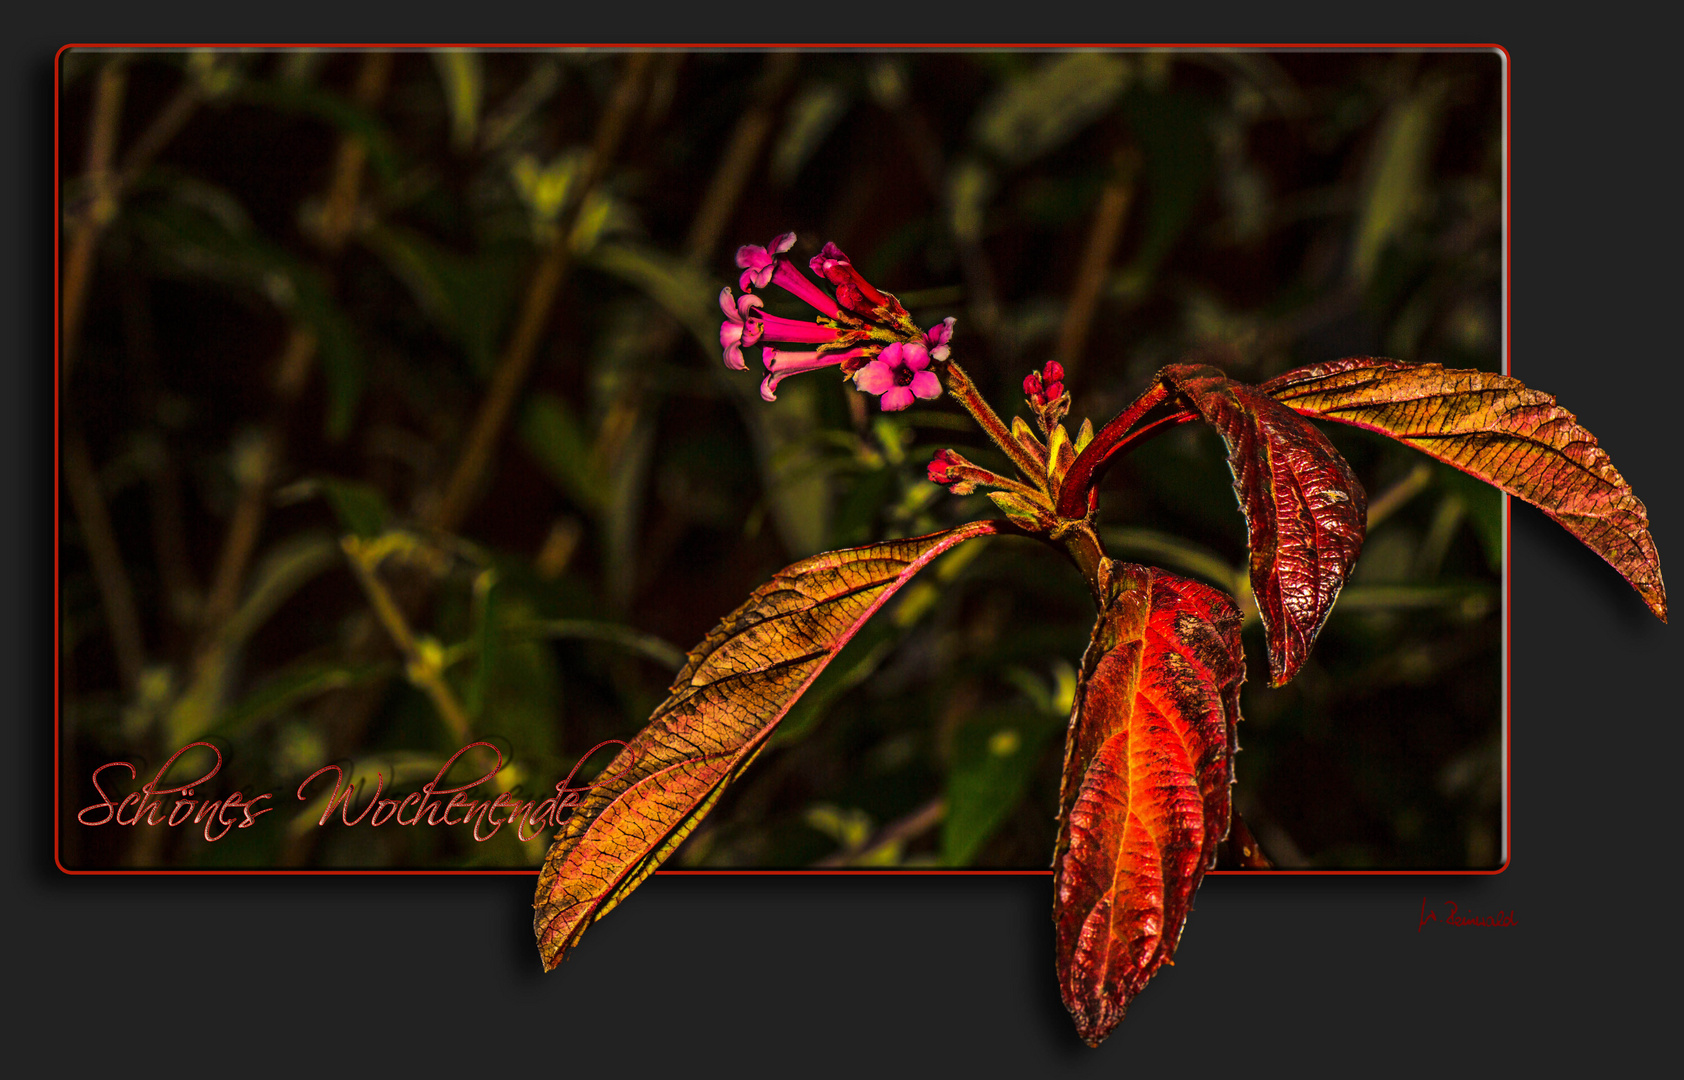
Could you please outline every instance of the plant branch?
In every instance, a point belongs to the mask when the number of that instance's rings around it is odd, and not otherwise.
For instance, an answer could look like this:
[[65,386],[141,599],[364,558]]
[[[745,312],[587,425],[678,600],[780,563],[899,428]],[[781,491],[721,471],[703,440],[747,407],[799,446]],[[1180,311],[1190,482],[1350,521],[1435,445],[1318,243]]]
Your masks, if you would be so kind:
[[602,180],[630,125],[648,74],[652,53],[636,51],[627,57],[625,68],[600,121],[585,174],[558,217],[555,236],[529,283],[513,335],[499,362],[441,497],[423,517],[428,527],[448,532],[456,530],[472,505],[501,434],[535,358],[537,346],[561,287],[571,268],[572,252],[570,240],[578,215],[588,196]]
[[1026,479],[1030,480],[1041,492],[1046,492],[1046,480],[1043,467],[1016,441],[1011,432],[982,396],[961,366],[955,361],[949,360],[944,372],[947,389],[1014,464]]
[[[196,88],[182,89],[150,123],[128,155],[120,174],[112,169],[126,83],[126,59],[113,56],[101,70],[94,94],[84,171],[87,203],[73,221],[70,246],[62,270],[59,297],[59,360],[61,400],[67,390],[77,351],[98,243],[107,225],[116,217],[122,190],[183,125],[197,99]],[[72,428],[63,435],[61,466],[75,516],[88,551],[116,656],[120,680],[126,689],[133,691],[144,663],[144,645],[130,581],[110,522],[89,450],[79,429]]]
[[1134,428],[1154,410],[1170,402],[1170,391],[1161,381],[1157,381],[1124,411],[1098,431],[1090,443],[1071,465],[1057,494],[1056,507],[1060,518],[1075,519],[1085,516],[1091,508],[1091,493],[1111,458],[1141,437],[1164,426],[1170,426],[1195,419],[1195,413],[1169,405],[1174,410],[1153,418],[1139,429]]
[[[348,134],[340,140],[320,225],[322,245],[332,254],[340,251],[354,227],[362,176],[368,149],[362,138]],[[370,52],[366,56],[353,91],[353,99],[364,108],[371,108],[379,102],[389,81],[394,59],[389,52]]]

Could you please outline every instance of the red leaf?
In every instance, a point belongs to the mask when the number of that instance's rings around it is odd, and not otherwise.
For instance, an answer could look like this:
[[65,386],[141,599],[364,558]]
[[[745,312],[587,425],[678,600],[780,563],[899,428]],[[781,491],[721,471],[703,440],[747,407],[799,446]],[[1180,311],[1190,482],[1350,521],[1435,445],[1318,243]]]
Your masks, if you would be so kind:
[[1628,580],[1660,619],[1666,619],[1665,591],[1645,509],[1592,434],[1549,396],[1504,375],[1360,356],[1307,367],[1280,375],[1259,388],[1304,415],[1365,428],[1400,440],[1540,508],[1608,562]]
[[1215,368],[1197,365],[1171,365],[1160,376],[1189,400],[1202,418],[1219,430],[1227,447],[1235,491],[1248,523],[1251,585],[1263,623],[1271,664],[1271,684],[1279,687],[1295,674],[1308,654],[1360,552],[1366,526],[1366,494],[1347,463],[1319,431],[1259,389],[1234,382]]
[[1175,951],[1194,893],[1229,826],[1233,752],[1244,663],[1238,607],[1224,593],[1156,569],[1111,562],[1111,599],[1101,614],[1082,665],[1083,678],[1071,720],[1061,794],[1060,832],[1054,856],[1057,966],[1062,996],[1084,1041],[1096,1046],[1121,1020],[1128,1004]]
[[605,768],[554,839],[539,876],[535,898],[534,930],[545,970],[553,969],[593,922],[607,913],[659,866],[694,829],[730,782],[754,759],[791,706],[869,618],[918,571],[960,542],[997,531],[998,522],[980,521],[946,532],[821,554],[784,568],[725,619],[694,649],[649,723]]

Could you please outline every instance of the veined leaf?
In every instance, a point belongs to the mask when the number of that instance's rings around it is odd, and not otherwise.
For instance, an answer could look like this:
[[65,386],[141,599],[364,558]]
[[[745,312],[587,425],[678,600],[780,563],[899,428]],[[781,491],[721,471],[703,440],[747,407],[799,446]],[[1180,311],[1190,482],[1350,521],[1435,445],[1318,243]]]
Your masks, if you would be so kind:
[[1360,552],[1365,534],[1366,493],[1346,462],[1320,432],[1258,389],[1234,382],[1212,367],[1173,364],[1161,373],[1222,436],[1227,447],[1235,491],[1248,524],[1251,584],[1265,630],[1271,662],[1271,684],[1282,685],[1296,673],[1308,654]]
[[593,921],[608,912],[667,858],[715,803],[725,786],[754,759],[788,709],[870,616],[929,561],[963,541],[997,531],[998,523],[984,520],[942,533],[817,555],[781,570],[694,648],[650,722],[599,775],[547,853],[536,891],[534,929],[545,970],[553,969]]
[[1060,830],[1054,857],[1057,966],[1062,996],[1084,1041],[1097,1046],[1122,1018],[1127,1006],[1161,965],[1172,959],[1196,889],[1228,830],[1239,689],[1245,677],[1239,613],[1231,598],[1216,590],[1156,569],[1112,562],[1112,593],[1085,655],[1068,737],[1060,803]]
[[1269,380],[1259,388],[1303,415],[1357,426],[1395,438],[1539,508],[1612,565],[1633,585],[1657,616],[1666,620],[1665,590],[1645,508],[1589,431],[1551,397],[1504,375],[1359,356],[1302,368]]

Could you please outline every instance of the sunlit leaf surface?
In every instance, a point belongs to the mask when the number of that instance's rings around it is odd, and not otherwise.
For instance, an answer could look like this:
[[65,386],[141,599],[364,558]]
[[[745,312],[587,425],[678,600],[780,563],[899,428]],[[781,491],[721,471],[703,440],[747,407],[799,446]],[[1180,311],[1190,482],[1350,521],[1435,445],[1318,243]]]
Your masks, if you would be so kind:
[[1194,893],[1229,827],[1232,762],[1244,664],[1239,612],[1230,597],[1206,586],[1151,568],[1113,563],[1114,595],[1100,617],[1086,655],[1069,733],[1061,797],[1061,826],[1054,860],[1057,969],[1063,998],[1083,1039],[1095,1046],[1120,1022],[1130,1001],[1174,954]]
[[1301,368],[1272,379],[1262,389],[1301,414],[1352,425],[1394,437],[1536,506],[1605,559],[1629,581],[1659,618],[1666,619],[1665,589],[1645,509],[1592,434],[1550,396],[1505,375],[1358,356]]
[[553,968],[584,931],[655,870],[707,813],[728,783],[756,756],[788,709],[859,629],[902,585],[937,556],[965,540],[997,531],[998,524],[987,520],[942,533],[823,554],[786,567],[728,616],[692,652],[647,726],[608,765],[563,828],[546,857],[535,897],[534,928],[545,969]]

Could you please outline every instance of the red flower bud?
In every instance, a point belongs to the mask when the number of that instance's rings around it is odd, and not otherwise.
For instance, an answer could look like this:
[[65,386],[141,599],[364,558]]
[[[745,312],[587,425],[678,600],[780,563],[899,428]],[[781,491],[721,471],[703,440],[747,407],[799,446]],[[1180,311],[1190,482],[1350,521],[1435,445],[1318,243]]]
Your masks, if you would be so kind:
[[948,470],[952,462],[952,453],[944,448],[937,451],[928,467],[928,479],[933,483],[945,486],[953,482],[949,475]]
[[1064,376],[1064,370],[1061,364],[1057,360],[1047,362],[1042,373],[1044,382],[1049,386],[1047,393],[1049,397],[1056,397],[1062,390],[1056,392],[1051,389],[1052,384],[1061,383]]

